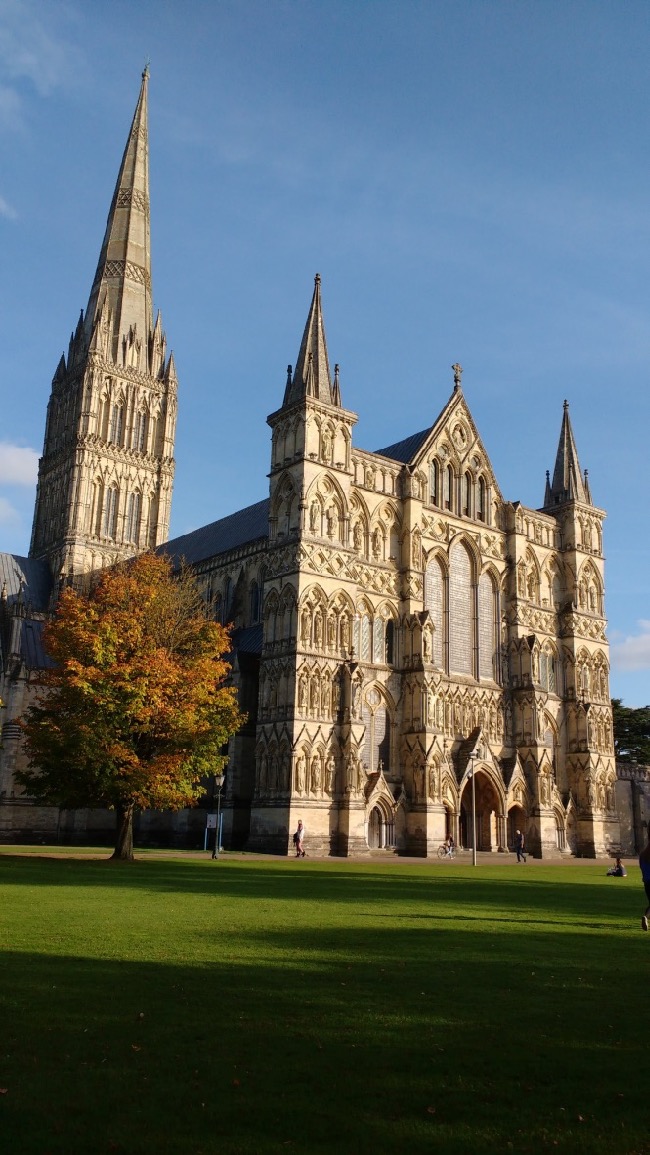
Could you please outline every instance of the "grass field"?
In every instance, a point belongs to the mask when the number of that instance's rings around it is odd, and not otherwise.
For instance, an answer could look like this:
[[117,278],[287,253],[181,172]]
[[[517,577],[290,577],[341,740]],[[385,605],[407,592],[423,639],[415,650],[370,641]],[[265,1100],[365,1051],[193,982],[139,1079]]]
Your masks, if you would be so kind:
[[648,1001],[650,937],[639,930],[644,897],[636,869],[624,880],[605,878],[605,864],[525,867],[322,862],[145,858],[133,865],[15,855],[0,853],[0,924],[3,950],[0,989],[0,1142],[12,1155],[93,1155],[106,1152],[196,1155],[295,1152],[590,1152],[617,1155],[650,1152]]

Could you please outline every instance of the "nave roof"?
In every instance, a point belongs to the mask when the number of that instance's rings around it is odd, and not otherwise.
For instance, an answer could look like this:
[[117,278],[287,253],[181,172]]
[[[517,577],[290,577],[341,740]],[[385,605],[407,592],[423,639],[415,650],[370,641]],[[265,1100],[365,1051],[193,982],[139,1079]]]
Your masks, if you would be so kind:
[[268,536],[269,498],[263,500],[191,532],[170,540],[159,547],[159,551],[168,554],[177,562],[183,560],[192,565]]

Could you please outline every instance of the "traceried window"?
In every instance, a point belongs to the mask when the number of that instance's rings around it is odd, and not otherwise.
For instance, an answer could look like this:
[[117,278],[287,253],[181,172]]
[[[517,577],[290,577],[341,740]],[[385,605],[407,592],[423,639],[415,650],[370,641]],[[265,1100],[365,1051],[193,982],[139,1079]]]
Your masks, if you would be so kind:
[[429,612],[434,626],[433,641],[433,663],[440,668],[444,668],[445,662],[446,622],[446,576],[439,560],[434,558],[429,561],[425,574],[425,607]]
[[147,434],[148,416],[145,410],[141,409],[136,413],[133,432],[132,448],[139,452],[144,452],[146,448]]
[[110,442],[118,446],[122,445],[124,422],[124,408],[122,403],[117,403],[112,406],[111,414],[110,433]]
[[117,531],[117,520],[119,491],[116,486],[111,485],[106,492],[104,507],[104,512],[102,528],[102,536],[116,541]]
[[450,553],[449,599],[449,667],[451,672],[472,675],[474,671],[473,653],[474,647],[474,622],[471,560],[466,548],[460,543],[454,543]]
[[373,657],[372,659],[374,664],[382,664],[384,660],[384,624],[381,618],[376,617],[373,622]]
[[496,679],[498,670],[497,653],[497,621],[498,623],[496,592],[495,586],[489,574],[483,574],[479,581],[478,599],[479,627],[479,674],[481,678]]
[[371,642],[371,627],[369,615],[363,615],[360,622],[360,659],[366,662],[370,662]]
[[540,683],[542,688],[552,693],[556,692],[557,677],[556,676],[556,665],[555,658],[552,652],[548,651],[543,651],[540,655],[539,666],[540,664]]
[[128,503],[126,533],[126,540],[139,545],[142,504],[142,498],[140,493],[136,491],[130,494]]
[[390,718],[383,703],[372,710],[365,700],[362,706],[362,720],[365,726],[364,740],[361,757],[364,764],[371,774],[377,772],[381,761],[383,771],[387,772],[390,768]]

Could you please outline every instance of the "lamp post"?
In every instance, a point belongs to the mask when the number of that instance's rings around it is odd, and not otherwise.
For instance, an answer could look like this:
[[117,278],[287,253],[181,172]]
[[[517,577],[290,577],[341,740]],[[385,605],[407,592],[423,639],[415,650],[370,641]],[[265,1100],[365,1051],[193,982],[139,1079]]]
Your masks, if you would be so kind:
[[221,793],[225,778],[224,771],[219,771],[214,774],[215,782],[215,786],[217,790],[217,818],[215,834],[215,843],[212,855],[213,860],[218,858],[219,854],[220,828]]
[[477,866],[477,847],[476,824],[476,807],[475,784],[475,767],[476,753],[474,750],[469,757],[471,768],[470,775],[472,783],[472,865]]

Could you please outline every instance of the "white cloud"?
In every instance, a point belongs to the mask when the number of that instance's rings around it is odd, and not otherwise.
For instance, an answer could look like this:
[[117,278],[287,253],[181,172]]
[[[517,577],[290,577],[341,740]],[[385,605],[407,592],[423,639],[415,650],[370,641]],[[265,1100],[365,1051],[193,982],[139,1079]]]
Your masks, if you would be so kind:
[[638,620],[639,633],[624,638],[620,641],[614,642],[611,646],[612,667],[619,671],[633,671],[650,669],[650,620]]
[[5,497],[0,496],[0,525],[7,525],[16,524],[20,519],[18,512]]
[[35,484],[37,477],[39,454],[31,448],[17,446],[7,442],[0,442],[0,483],[24,486],[31,486]]
[[47,96],[58,87],[66,83],[75,72],[78,63],[76,50],[57,32],[62,18],[74,19],[74,6],[61,4],[45,6],[32,0],[0,0],[0,72],[4,78],[0,88],[0,128],[18,130],[23,127],[23,102],[20,91],[21,82],[28,81],[42,98]]
[[0,195],[0,216],[12,220],[17,218],[17,214],[14,208]]

